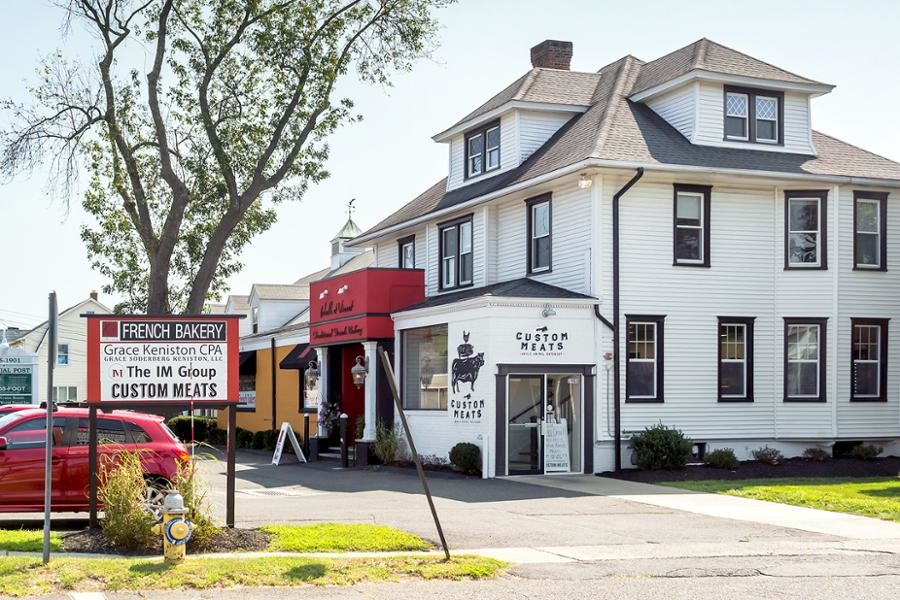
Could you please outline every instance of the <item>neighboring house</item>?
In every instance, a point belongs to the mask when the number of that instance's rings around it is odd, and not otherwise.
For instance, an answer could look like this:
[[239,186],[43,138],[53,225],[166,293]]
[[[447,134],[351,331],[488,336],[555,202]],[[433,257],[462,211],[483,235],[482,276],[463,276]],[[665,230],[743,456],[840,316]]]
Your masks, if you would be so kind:
[[[370,250],[343,247],[345,243],[362,231],[349,219],[331,242],[331,262],[329,267],[302,277],[290,284],[254,284],[248,296],[231,295],[227,296],[224,313],[248,315],[241,322],[240,367],[240,386],[241,402],[238,408],[238,427],[254,431],[278,428],[284,420],[290,423],[299,436],[303,437],[303,415],[310,415],[310,432],[314,435],[317,421],[318,399],[315,387],[308,391],[304,374],[310,361],[316,360],[315,352],[309,345],[309,331],[310,283],[329,277],[369,267],[374,262],[374,253]],[[224,427],[226,417],[223,412],[220,418]]]
[[449,174],[373,228],[356,237],[347,247],[374,246],[376,268],[424,270],[426,301],[394,312],[395,371],[419,452],[443,457],[459,441],[481,445],[489,475],[603,471],[632,464],[628,438],[657,422],[682,430],[697,442],[697,454],[717,447],[733,447],[741,459],[765,444],[797,456],[806,447],[874,441],[895,454],[900,447],[900,164],[811,129],[813,100],[834,88],[704,39],[648,63],[628,55],[594,72],[571,72],[572,43],[547,41],[531,49],[532,70],[433,138],[449,147]]
[[[82,314],[111,314],[111,310],[99,301],[96,292],[91,292],[89,298],[62,311],[58,314],[57,337],[57,358],[54,370],[54,400],[58,402],[75,401],[83,402],[87,400],[86,327]],[[48,358],[48,323],[46,321],[13,339],[8,336],[11,348],[19,348],[26,352],[37,353],[42,383],[46,381],[46,366]],[[40,386],[39,396],[41,401],[46,401],[47,397],[46,383]]]

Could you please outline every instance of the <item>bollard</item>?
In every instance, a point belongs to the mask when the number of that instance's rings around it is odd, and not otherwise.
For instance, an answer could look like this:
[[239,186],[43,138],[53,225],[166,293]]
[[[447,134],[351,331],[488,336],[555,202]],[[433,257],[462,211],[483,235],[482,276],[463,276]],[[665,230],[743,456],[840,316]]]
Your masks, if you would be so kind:
[[341,464],[342,468],[349,468],[348,437],[347,433],[348,417],[347,413],[341,413],[339,418],[340,420],[340,439],[341,447],[340,451],[341,457]]
[[303,422],[304,432],[302,441],[304,454],[308,457],[310,456],[309,431],[310,416],[308,413],[303,415]]

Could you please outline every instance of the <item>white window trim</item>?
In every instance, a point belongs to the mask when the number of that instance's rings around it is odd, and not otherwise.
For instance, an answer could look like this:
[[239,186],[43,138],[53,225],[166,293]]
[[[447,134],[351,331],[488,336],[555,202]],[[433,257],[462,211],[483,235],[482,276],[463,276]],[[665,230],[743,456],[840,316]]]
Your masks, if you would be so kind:
[[769,96],[759,95],[755,97],[754,102],[758,102],[760,99],[771,100],[775,103],[775,119],[760,118],[757,111],[755,111],[757,124],[760,121],[774,122],[775,126],[774,130],[775,138],[765,138],[760,136],[758,125],[756,128],[756,136],[755,141],[760,143],[771,144],[778,144],[779,140],[779,124],[778,120],[779,106],[779,99],[774,96]]
[[[415,269],[415,247],[414,249],[415,242],[411,240],[402,244],[401,243],[401,247],[400,254],[402,263],[399,268],[406,269]],[[411,251],[409,258],[412,258],[412,262],[411,266],[407,266],[406,259],[407,261],[407,249],[410,249]]]
[[[484,131],[484,136],[485,155],[483,163],[484,167],[484,172],[492,171],[500,168],[500,149],[501,145],[499,133],[498,134],[497,142],[496,146],[488,146],[489,134],[495,130],[499,131],[501,126],[497,125]],[[488,163],[490,152],[496,149],[498,157],[496,166],[491,167]]]
[[819,398],[821,394],[821,370],[820,366],[821,356],[821,326],[815,323],[790,323],[787,332],[788,338],[787,347],[788,353],[790,348],[790,336],[792,328],[815,328],[816,332],[816,359],[791,359],[789,355],[785,357],[787,368],[792,364],[816,364],[816,390],[815,394],[807,394],[789,395],[788,398]]
[[[654,359],[642,358],[626,358],[629,363],[653,363],[652,381],[653,391],[653,395],[628,395],[628,399],[657,399],[659,395],[657,388],[657,370],[658,366],[657,362],[658,354],[658,332],[657,323],[653,321],[632,321],[627,324],[632,326],[645,325],[652,326],[653,335],[652,340],[654,355]],[[626,347],[632,342],[626,339]],[[639,343],[648,343],[645,339]]]
[[446,237],[453,234],[457,240],[457,245],[459,238],[459,225],[457,224],[440,229],[440,240],[442,261],[441,268],[441,287],[444,289],[455,289],[458,285],[457,278],[458,272],[457,257],[459,254],[459,249],[457,246],[457,252],[450,255],[446,253]]
[[876,263],[858,263],[854,255],[854,267],[861,269],[881,269],[881,263],[881,200],[870,198],[855,198],[856,205],[868,203],[875,205],[876,222],[875,231],[860,231],[856,222],[854,222],[854,236],[857,237],[861,234],[868,235],[874,235],[876,239],[876,250],[875,255],[876,259]]
[[855,376],[857,372],[856,364],[875,364],[877,368],[876,373],[876,392],[873,394],[857,394],[854,389],[853,397],[857,399],[866,398],[881,398],[881,371],[882,367],[881,360],[881,343],[882,329],[880,325],[866,324],[854,324],[851,334],[851,339],[855,339],[855,330],[866,328],[875,330],[875,353],[876,359],[858,359],[855,357],[856,349],[856,342],[853,343],[853,355],[852,359],[853,365],[853,373],[851,373],[851,379],[855,381]]
[[[55,367],[66,367],[70,365],[71,359],[71,345],[67,342],[61,342],[57,344],[56,362]],[[60,362],[60,357],[64,355],[67,358],[65,363]],[[64,346],[66,349],[65,353],[60,351],[60,347]]]
[[705,237],[707,233],[704,226],[705,220],[705,194],[696,192],[679,191],[676,195],[676,204],[680,196],[692,196],[698,198],[700,207],[699,226],[689,225],[679,225],[677,222],[677,205],[676,208],[676,217],[675,229],[692,229],[700,231],[700,255],[699,259],[690,259],[675,257],[676,264],[705,264]]
[[[745,136],[733,136],[726,133],[725,138],[729,140],[740,141],[749,141],[750,130],[749,111],[750,98],[748,94],[736,92],[726,92],[725,114],[726,118],[730,117],[737,118],[742,118],[744,121],[744,126]],[[743,96],[745,99],[745,112],[743,115],[737,114],[730,114],[728,111],[728,105],[727,100],[729,96]]]
[[[473,283],[474,273],[474,227],[472,221],[466,221],[458,224],[458,245],[459,263],[462,264],[464,256],[469,255],[472,257],[472,272],[469,279],[463,280],[461,272],[459,275],[459,286],[466,286]],[[463,242],[464,236],[463,232],[466,227],[464,226],[468,226],[468,250],[463,252]]]
[[[816,262],[795,262],[791,260],[790,251],[788,247],[788,264],[790,267],[803,268],[819,268],[822,264],[822,228],[823,224],[822,203],[822,199],[818,197],[792,197],[785,199],[788,203],[788,217],[785,225],[788,229],[787,243],[790,244],[790,236],[793,234],[803,234],[816,233]],[[816,204],[818,229],[814,230],[797,230],[791,229],[791,203],[796,201],[814,201]]]
[[537,209],[546,206],[549,220],[550,200],[545,201],[532,204],[530,208],[531,212],[531,232],[530,230],[531,258],[530,273],[535,274],[550,271],[551,267],[549,263],[545,266],[535,266],[535,262],[537,257],[536,246],[535,241],[541,239],[551,237],[552,223],[548,223],[548,228],[546,233],[542,235],[535,235],[535,226],[537,221],[535,215]]
[[741,394],[722,394],[720,391],[720,398],[739,399],[743,399],[748,397],[747,391],[748,379],[747,356],[748,358],[748,329],[746,323],[728,322],[720,322],[720,331],[722,327],[739,327],[743,329],[743,359],[720,359],[721,363],[726,364],[730,364],[743,363],[743,388],[744,392]]
[[[482,148],[484,148],[485,132],[480,132],[465,139],[466,151],[468,157],[467,170],[468,177],[472,177],[484,174],[486,165],[484,157],[482,161],[481,169],[476,171],[472,167],[473,158],[482,157]],[[475,139],[480,139],[481,141],[478,152],[472,153],[471,150],[471,144]]]

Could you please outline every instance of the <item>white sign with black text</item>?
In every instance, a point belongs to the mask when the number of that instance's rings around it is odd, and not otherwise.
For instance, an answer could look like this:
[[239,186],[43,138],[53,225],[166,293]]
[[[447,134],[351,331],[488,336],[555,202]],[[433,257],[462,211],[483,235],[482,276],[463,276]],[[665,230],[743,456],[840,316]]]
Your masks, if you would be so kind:
[[566,419],[561,419],[559,423],[549,420],[544,422],[544,473],[563,472],[568,472],[571,470],[569,446],[569,439],[567,423]]
[[277,466],[280,464],[284,448],[286,438],[290,439],[291,444],[298,459],[304,463],[308,462],[302,450],[302,448],[289,422],[283,422],[277,440],[272,462],[273,465]]

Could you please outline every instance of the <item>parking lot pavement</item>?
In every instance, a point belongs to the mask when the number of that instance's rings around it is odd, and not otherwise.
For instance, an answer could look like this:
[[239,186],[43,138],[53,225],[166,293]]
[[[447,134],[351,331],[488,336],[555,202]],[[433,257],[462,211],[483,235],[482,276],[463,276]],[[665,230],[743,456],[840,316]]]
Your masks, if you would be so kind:
[[[448,543],[454,548],[480,548],[663,544],[800,541],[821,542],[840,539],[836,537],[789,528],[703,515],[579,490],[539,485],[513,479],[484,480],[440,472],[427,474]],[[332,462],[271,466],[269,455],[259,452],[243,452],[238,455],[236,509],[237,526],[255,526],[268,523],[299,523],[313,521],[367,522],[402,528],[433,541],[437,535],[414,469],[380,468],[342,470]],[[224,518],[225,494],[224,462],[204,462],[211,488],[210,497],[219,518]]]

